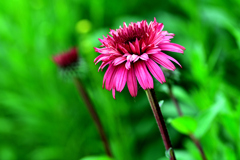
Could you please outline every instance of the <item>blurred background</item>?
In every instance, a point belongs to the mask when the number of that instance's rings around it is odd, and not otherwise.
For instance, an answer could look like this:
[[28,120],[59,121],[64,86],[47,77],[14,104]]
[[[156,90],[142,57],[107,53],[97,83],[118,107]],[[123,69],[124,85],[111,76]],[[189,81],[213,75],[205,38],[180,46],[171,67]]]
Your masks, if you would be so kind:
[[80,75],[101,119],[109,139],[112,151],[116,160],[167,160],[162,140],[146,96],[140,86],[137,98],[132,98],[126,88],[120,93],[116,92],[116,101],[112,97],[111,92],[101,88],[104,72],[97,72],[99,65],[94,65],[93,60],[98,55],[93,48],[101,46],[98,38],[108,34],[110,28],[115,29],[124,22],[128,23],[144,20],[153,21],[154,17],[165,25],[164,30],[177,34],[171,42],[180,44],[186,48],[184,55],[177,53],[168,53],[182,64],[182,69],[178,67],[179,79],[173,83],[173,91],[180,104],[184,114],[192,120],[171,124],[169,119],[174,120],[178,115],[175,107],[170,98],[166,84],[161,84],[155,81],[155,88],[158,99],[164,101],[161,107],[178,160],[201,160],[201,156],[193,143],[179,126],[192,126],[194,135],[199,139],[209,160],[240,160],[240,90],[240,62],[240,1],[236,0],[223,1],[215,0],[152,1],[140,0],[124,0],[120,1],[112,0],[11,0],[7,1],[0,1],[0,144],[0,160],[105,160],[105,154],[103,146],[95,126],[82,100],[79,96],[71,78],[63,75],[52,61],[52,55],[65,51],[74,46],[79,47],[79,54],[84,62]]

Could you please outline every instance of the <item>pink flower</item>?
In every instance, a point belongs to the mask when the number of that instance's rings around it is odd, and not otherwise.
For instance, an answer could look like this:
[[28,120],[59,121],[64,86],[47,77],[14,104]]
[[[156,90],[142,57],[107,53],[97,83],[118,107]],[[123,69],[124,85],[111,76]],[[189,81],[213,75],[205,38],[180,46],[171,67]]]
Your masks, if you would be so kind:
[[78,61],[78,59],[77,48],[73,48],[68,51],[54,56],[53,55],[53,60],[59,67],[64,68],[71,66],[77,63]]
[[126,84],[126,82],[130,93],[133,97],[137,96],[138,87],[137,86],[137,80],[142,88],[145,90],[148,89],[152,89],[154,86],[152,77],[150,73],[161,83],[165,82],[165,78],[159,64],[164,67],[170,70],[174,70],[176,69],[174,65],[171,61],[175,62],[181,67],[177,60],[166,54],[162,51],[170,51],[174,52],[183,53],[184,47],[180,45],[174,43],[170,43],[171,39],[175,35],[166,31],[162,31],[164,26],[162,23],[158,23],[154,17],[154,21],[149,24],[145,21],[135,23],[131,23],[128,27],[125,22],[122,29],[121,25],[120,28],[115,30],[110,30],[111,36],[107,35],[108,36],[98,40],[102,43],[101,48],[95,48],[95,51],[101,53],[94,61],[96,65],[99,61],[103,61],[98,70],[102,70],[105,66],[109,65],[104,76],[103,81],[103,89],[104,87],[104,83],[107,90],[112,90],[113,97],[115,98],[115,90],[121,92]]

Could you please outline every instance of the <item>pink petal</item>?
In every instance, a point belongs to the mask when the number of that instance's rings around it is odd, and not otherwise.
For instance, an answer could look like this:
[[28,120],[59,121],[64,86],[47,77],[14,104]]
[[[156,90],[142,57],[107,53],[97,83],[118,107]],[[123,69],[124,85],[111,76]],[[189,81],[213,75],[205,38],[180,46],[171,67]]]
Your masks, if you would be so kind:
[[178,47],[184,50],[186,50],[185,47],[182,46],[178,44],[174,43],[168,43],[174,46]]
[[114,38],[108,35],[107,36],[108,40],[112,41],[113,43],[115,41]]
[[[106,78],[105,84],[105,86],[107,90],[111,90],[113,88],[115,79],[116,71],[118,67],[116,67],[112,65],[109,66],[110,68],[108,73],[107,70],[104,76],[104,81]],[[105,76],[106,74],[106,77]]]
[[121,92],[123,89],[126,83],[127,79],[127,70],[124,65],[120,65],[118,68],[118,71],[117,69],[115,79],[116,83],[115,83],[116,85],[115,86],[117,91]]
[[137,82],[134,71],[133,67],[129,69],[127,75],[127,85],[130,93],[132,97],[136,97],[137,95],[138,90],[137,86]]
[[156,37],[152,42],[153,44],[158,45],[162,40],[164,36],[159,35],[157,36]]
[[120,57],[116,58],[113,62],[114,66],[116,66],[124,62],[125,60],[126,62],[126,57]]
[[138,39],[136,37],[135,46],[136,52],[139,56],[140,54],[140,48]]
[[103,44],[104,44],[104,40],[99,38],[97,39]]
[[141,46],[142,52],[144,52],[146,48],[146,45],[143,41],[142,44],[142,48]]
[[165,35],[164,36],[168,34],[168,32],[167,31],[163,31],[162,30],[161,35]]
[[171,36],[175,36],[175,34],[173,33],[169,33],[166,35]]
[[94,62],[96,66],[96,61],[97,61],[102,57],[105,55],[101,54],[95,58],[94,61]]
[[152,74],[160,83],[165,82],[165,78],[163,73],[161,69],[153,60],[149,59],[148,60],[147,62],[146,60],[146,64],[149,70]]
[[129,70],[131,66],[131,64],[129,60],[125,63],[126,70],[127,68]]
[[127,54],[128,53],[127,49],[126,49],[120,44],[118,44],[118,48],[124,53]]
[[127,61],[131,61],[130,60],[132,56],[130,53],[128,56],[127,54]]
[[124,28],[127,28],[127,25],[125,21],[123,24]]
[[[122,56],[124,57],[131,56],[131,54],[127,53]],[[127,58],[127,60],[128,60],[128,59]]]
[[158,33],[160,30],[161,32],[164,27],[163,23],[160,23],[157,28]]
[[102,62],[102,63],[99,68],[98,71],[101,69],[102,70],[103,70],[105,66],[111,63],[111,61],[107,61],[109,62]]
[[139,59],[139,56],[134,54],[133,54],[130,59],[131,63],[132,61],[135,62]]
[[111,75],[114,69],[113,65],[111,64],[110,64],[104,75],[103,82],[102,88],[103,87],[104,89],[104,84],[106,80],[109,76],[110,75]]
[[135,73],[139,83],[144,90],[147,89],[153,88],[153,80],[146,67],[145,63],[142,61],[141,61],[134,63],[134,65]]
[[104,54],[109,54],[110,51],[112,51],[112,49],[106,48],[95,48],[94,46],[95,52],[98,52]]
[[112,89],[112,94],[114,99],[116,99],[115,96],[115,89]]
[[153,34],[150,34],[148,41],[149,44],[154,44],[152,43],[155,38],[156,34],[152,33]]
[[149,59],[148,54],[144,53],[140,56],[140,60],[141,59],[145,61]]
[[163,40],[169,40],[173,38],[173,36],[165,36],[164,35]]
[[180,66],[182,69],[182,67],[178,61],[172,57],[168,55],[164,54],[166,53],[161,52],[162,56],[163,55],[170,60],[174,62]]
[[136,53],[136,50],[134,46],[130,41],[129,43],[132,53]]
[[[107,48],[103,48],[99,49],[100,48],[95,48],[95,52],[97,52],[101,53],[102,56],[106,56],[113,55],[120,56],[123,54],[119,53],[119,51]],[[95,60],[96,62],[96,59]]]
[[163,43],[158,45],[160,49],[166,51],[170,51],[174,52],[183,53],[183,49],[184,50],[186,49],[182,46],[174,43]]
[[94,59],[95,65],[101,61],[104,61],[110,58],[110,56],[107,56],[103,54],[99,55],[95,60]]
[[164,67],[170,70],[175,70],[176,69],[172,62],[166,58],[166,57],[160,54],[151,54],[150,57],[152,59],[156,62],[163,66]]
[[118,33],[114,30],[112,29],[111,28],[109,33],[112,35],[112,34],[116,34]]
[[161,52],[161,49],[157,48],[153,48],[151,49],[147,49],[146,53],[149,54],[155,54]]

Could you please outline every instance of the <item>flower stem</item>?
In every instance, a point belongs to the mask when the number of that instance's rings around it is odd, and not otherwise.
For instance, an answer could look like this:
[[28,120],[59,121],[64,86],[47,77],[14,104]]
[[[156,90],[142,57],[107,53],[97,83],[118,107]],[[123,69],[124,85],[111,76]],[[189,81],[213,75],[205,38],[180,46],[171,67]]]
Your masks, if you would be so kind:
[[84,101],[88,110],[94,121],[100,135],[102,141],[104,145],[105,150],[108,156],[111,157],[112,157],[112,155],[109,144],[106,137],[104,130],[97,113],[86,91],[83,86],[83,84],[82,84],[80,79],[78,78],[74,78],[74,81],[78,91],[80,95]]
[[[189,134],[189,136],[194,143],[198,149],[200,153],[203,160],[207,160],[206,156],[201,145],[199,141],[193,134]],[[167,85],[168,85],[169,92],[170,96],[176,107],[178,112],[179,116],[183,116],[183,114],[179,105],[179,104],[172,91],[172,88],[171,84],[168,83]]]
[[172,148],[171,142],[169,137],[167,129],[165,124],[164,119],[159,106],[155,93],[154,89],[146,89],[146,93],[151,107],[156,120],[162,137],[166,151],[169,151],[170,156],[170,160],[176,160],[174,152]]
[[170,96],[176,107],[179,115],[180,116],[184,115],[183,114],[180,107],[178,102],[176,98],[174,96],[172,90],[172,86],[168,83],[167,83],[169,91]]

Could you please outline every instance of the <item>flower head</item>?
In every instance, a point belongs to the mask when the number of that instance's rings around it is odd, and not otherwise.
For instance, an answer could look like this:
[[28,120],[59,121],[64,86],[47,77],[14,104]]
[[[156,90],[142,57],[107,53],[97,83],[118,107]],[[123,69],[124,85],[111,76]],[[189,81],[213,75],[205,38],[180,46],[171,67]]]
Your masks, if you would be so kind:
[[73,65],[77,64],[78,60],[77,48],[73,48],[68,51],[54,56],[53,57],[53,61],[61,68],[65,68],[75,66]]
[[125,22],[122,29],[121,25],[120,28],[115,30],[110,30],[110,35],[112,36],[106,35],[108,36],[98,40],[102,43],[101,48],[95,48],[95,51],[101,53],[94,61],[96,64],[101,61],[103,61],[99,68],[102,70],[105,66],[109,65],[104,76],[103,81],[103,88],[105,86],[107,90],[112,90],[113,96],[115,99],[115,90],[121,92],[126,84],[126,82],[130,93],[134,98],[137,94],[137,80],[143,89],[153,89],[153,81],[152,77],[150,73],[161,83],[165,82],[165,78],[163,73],[159,65],[160,65],[170,70],[175,70],[175,67],[171,61],[175,62],[181,67],[177,60],[166,54],[162,51],[170,51],[174,52],[183,53],[184,47],[180,45],[174,43],[170,43],[171,39],[175,35],[166,31],[162,31],[164,26],[162,23],[158,23],[154,17],[154,21],[151,21],[149,25],[146,21],[134,23],[130,23],[128,27]]

